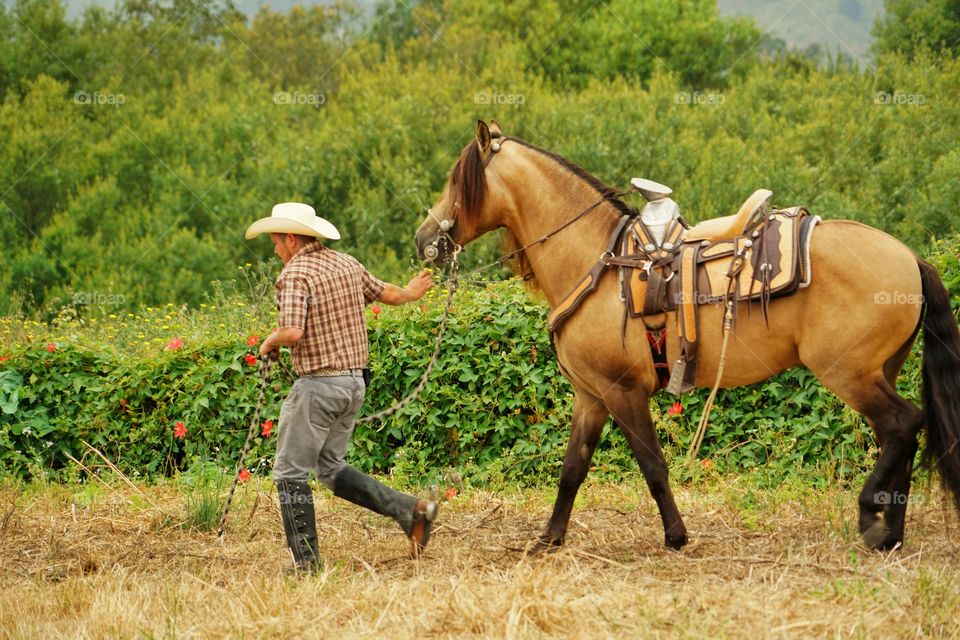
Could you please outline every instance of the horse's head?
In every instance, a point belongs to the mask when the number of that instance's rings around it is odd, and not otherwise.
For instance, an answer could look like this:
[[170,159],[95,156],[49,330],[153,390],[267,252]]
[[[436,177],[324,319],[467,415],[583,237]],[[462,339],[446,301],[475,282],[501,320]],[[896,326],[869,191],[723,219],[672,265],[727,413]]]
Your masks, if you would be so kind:
[[436,260],[442,263],[448,262],[457,246],[463,246],[486,233],[503,225],[502,215],[503,207],[502,197],[497,189],[490,189],[486,169],[492,158],[499,153],[503,137],[499,125],[493,120],[489,126],[484,121],[478,121],[475,138],[464,148],[452,169],[446,185],[440,197],[430,210],[415,234],[418,256],[422,260]]

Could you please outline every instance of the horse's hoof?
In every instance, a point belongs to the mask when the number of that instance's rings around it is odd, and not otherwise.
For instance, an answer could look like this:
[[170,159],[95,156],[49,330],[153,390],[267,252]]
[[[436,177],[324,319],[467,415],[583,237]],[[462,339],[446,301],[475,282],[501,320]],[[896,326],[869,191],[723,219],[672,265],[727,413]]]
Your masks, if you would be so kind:
[[669,535],[665,536],[665,546],[674,550],[678,550],[685,546],[688,542],[686,532],[680,535]]
[[882,550],[892,548],[892,546],[887,546],[890,541],[890,529],[884,520],[878,518],[875,523],[872,525],[862,534],[864,542],[869,548],[876,550]]
[[531,554],[540,554],[558,550],[563,543],[563,538],[559,539],[545,536],[539,538],[533,546],[531,550]]

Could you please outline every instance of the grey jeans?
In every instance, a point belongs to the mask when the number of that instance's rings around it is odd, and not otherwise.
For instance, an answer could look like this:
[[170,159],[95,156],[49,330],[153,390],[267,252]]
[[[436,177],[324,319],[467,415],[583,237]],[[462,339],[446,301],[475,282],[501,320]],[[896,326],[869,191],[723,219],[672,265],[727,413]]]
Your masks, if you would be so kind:
[[344,456],[354,428],[356,417],[364,400],[365,386],[361,376],[338,376],[334,377],[301,377],[296,380],[282,406],[279,421],[277,453],[273,469],[273,480],[307,480],[311,471],[326,486],[332,490],[334,477],[344,464]]

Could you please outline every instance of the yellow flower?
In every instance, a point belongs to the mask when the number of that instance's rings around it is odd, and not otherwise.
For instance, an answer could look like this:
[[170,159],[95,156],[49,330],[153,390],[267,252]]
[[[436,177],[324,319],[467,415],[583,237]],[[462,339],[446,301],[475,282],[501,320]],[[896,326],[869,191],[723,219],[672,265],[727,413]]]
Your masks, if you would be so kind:
[[111,319],[115,319],[118,317],[114,314],[109,314],[108,318],[109,317]]

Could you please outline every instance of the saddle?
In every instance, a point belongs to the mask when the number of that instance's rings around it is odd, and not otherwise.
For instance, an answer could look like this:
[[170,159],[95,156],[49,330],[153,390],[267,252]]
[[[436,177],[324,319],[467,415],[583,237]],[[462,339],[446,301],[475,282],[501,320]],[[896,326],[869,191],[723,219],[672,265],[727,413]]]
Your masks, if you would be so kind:
[[[624,340],[628,318],[640,318],[644,322],[660,377],[660,385],[678,395],[693,388],[699,339],[699,310],[701,305],[732,303],[734,312],[741,301],[758,301],[764,322],[769,324],[768,307],[770,299],[788,295],[810,284],[809,240],[814,226],[821,219],[800,206],[770,211],[768,203],[772,192],[761,188],[749,198],[735,215],[708,220],[691,228],[679,217],[667,227],[659,243],[639,216],[623,216],[612,234],[607,252],[548,317],[548,330],[552,333],[573,313],[585,297],[594,290],[604,270],[617,267],[620,276],[621,298],[625,304],[623,327]],[[668,320],[667,313],[674,313],[681,351],[669,375],[663,343]]]

